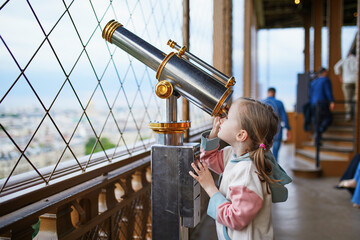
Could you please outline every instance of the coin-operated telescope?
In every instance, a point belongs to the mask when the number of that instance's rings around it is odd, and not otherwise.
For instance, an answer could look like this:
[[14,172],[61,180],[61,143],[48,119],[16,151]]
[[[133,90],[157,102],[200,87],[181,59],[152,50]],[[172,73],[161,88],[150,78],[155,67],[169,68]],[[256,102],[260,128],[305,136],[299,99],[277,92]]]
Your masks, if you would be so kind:
[[158,134],[158,144],[152,145],[151,160],[152,238],[156,240],[165,239],[169,240],[188,239],[188,229],[196,226],[200,220],[200,184],[193,179],[188,173],[191,169],[190,164],[199,158],[199,143],[183,143],[183,133],[190,128],[190,121],[177,121],[177,99],[179,94],[212,116],[226,116],[229,108],[228,101],[232,94],[232,87],[235,83],[234,77],[228,77],[192,54],[186,51],[186,47],[180,47],[176,42],[169,40],[167,45],[178,51],[166,54],[129,31],[115,20],[111,20],[104,28],[102,36],[105,40],[116,45],[155,71],[158,82],[155,87],[155,92],[158,97],[166,100],[166,106],[165,110],[166,120],[159,122],[150,122],[149,127]]

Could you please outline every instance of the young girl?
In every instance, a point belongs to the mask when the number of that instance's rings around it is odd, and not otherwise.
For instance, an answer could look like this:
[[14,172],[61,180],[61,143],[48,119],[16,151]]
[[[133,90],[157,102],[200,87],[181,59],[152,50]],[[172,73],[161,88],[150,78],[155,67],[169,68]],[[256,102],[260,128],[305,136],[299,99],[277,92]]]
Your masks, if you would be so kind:
[[[233,102],[226,118],[215,118],[211,132],[204,133],[202,137],[200,162],[192,165],[195,172],[188,172],[192,177],[198,181],[210,197],[207,214],[216,220],[216,224],[218,239],[263,239],[273,239],[273,230],[271,212],[271,202],[287,201],[287,189],[282,185],[292,182],[290,178],[276,162],[270,150],[273,138],[277,131],[278,118],[271,107],[251,99],[241,98]],[[208,167],[218,174],[223,173],[219,190],[216,186]],[[231,145],[219,151],[219,138]]]

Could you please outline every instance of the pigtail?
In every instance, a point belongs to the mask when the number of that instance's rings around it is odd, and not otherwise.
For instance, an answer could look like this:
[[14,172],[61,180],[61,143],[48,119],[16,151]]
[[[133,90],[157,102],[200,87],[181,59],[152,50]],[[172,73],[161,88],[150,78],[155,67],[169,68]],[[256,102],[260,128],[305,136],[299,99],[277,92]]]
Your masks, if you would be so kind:
[[[268,194],[272,193],[270,191],[269,183],[276,183],[282,180],[275,180],[269,177],[271,175],[272,171],[272,167],[268,161],[266,160],[265,155],[266,149],[265,144],[260,144],[259,147],[255,150],[250,153],[250,156],[254,163],[257,170],[256,172],[261,182],[266,182],[266,186],[267,192]],[[260,145],[264,145],[264,147],[260,146]]]
[[265,154],[271,147],[273,142],[273,138],[277,132],[279,118],[274,112],[271,106],[262,103],[256,100],[251,99],[243,98],[246,109],[240,120],[242,127],[247,130],[251,139],[251,146],[249,146],[249,151],[250,157],[253,161],[255,165],[257,170],[256,172],[261,182],[266,182],[267,190],[269,194],[271,193],[269,185],[271,183],[276,183],[282,180],[275,180],[270,177],[272,173],[272,167],[269,161],[265,158]]

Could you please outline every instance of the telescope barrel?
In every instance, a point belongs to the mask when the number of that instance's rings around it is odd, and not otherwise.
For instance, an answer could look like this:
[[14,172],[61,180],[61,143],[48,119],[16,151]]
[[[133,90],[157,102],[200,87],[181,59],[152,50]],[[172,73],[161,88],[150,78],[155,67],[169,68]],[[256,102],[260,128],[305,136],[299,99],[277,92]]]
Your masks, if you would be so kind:
[[175,81],[174,89],[191,102],[208,113],[213,116],[221,115],[221,109],[225,110],[226,103],[232,92],[231,88],[227,88],[222,84],[217,81],[210,75],[206,73],[179,57],[172,57],[170,61],[167,63],[166,67],[163,71],[162,76]]
[[169,40],[167,44],[171,47],[179,51],[179,55],[184,55],[206,69],[220,78],[219,81],[225,85],[226,85],[228,81],[230,78],[213,67],[200,59],[198,57],[187,51],[186,52],[186,48],[180,46],[175,42],[171,40]]
[[228,108],[227,103],[232,93],[231,85],[226,86],[217,79],[179,56],[173,52],[167,55],[152,45],[137,36],[126,29],[119,23],[112,19],[105,27],[102,34],[103,38],[109,42],[114,44],[128,53],[155,71],[156,71],[156,79],[161,80],[168,79],[171,83],[175,91],[206,112],[213,116],[226,115]]
[[109,42],[114,44],[122,49],[155,71],[156,71],[158,67],[161,63],[166,54],[161,51],[142,39],[138,37],[126,29],[127,28],[122,27],[123,25],[113,20],[112,20],[104,28],[102,37]]

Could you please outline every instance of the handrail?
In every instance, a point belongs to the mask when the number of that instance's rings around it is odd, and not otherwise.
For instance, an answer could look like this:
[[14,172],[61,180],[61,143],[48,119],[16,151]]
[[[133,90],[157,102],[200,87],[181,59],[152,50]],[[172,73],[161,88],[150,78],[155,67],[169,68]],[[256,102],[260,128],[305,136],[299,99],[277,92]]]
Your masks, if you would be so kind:
[[[320,168],[320,152],[321,144],[322,134],[323,133],[319,132],[319,127],[316,127],[315,127],[316,131],[314,132],[315,136],[315,143],[316,151],[315,164],[316,168]],[[330,103],[327,101],[318,101],[316,105],[315,125],[319,126],[320,122],[320,119],[324,112],[323,112],[321,107],[319,106],[322,104]],[[356,112],[354,111],[356,102],[354,101],[337,100],[333,102],[336,104],[351,104],[351,113],[353,117]],[[355,124],[355,117],[352,118],[352,125],[354,128]],[[355,138],[353,137],[352,141],[355,142]],[[346,114],[346,112],[343,112],[339,114]]]
[[[0,194],[0,198],[16,192],[33,187],[40,184],[42,186],[43,182],[39,176],[39,175],[32,171],[17,175],[13,176],[9,181],[4,191]],[[63,178],[64,176],[73,174],[80,173],[78,165],[73,161],[69,160],[69,161],[64,162],[62,166],[58,167],[56,172],[52,175],[52,180]],[[108,159],[100,151],[97,158],[92,158],[92,161],[88,164],[88,168],[99,166],[104,163],[108,163]],[[119,161],[126,158],[130,156],[126,150],[118,152],[113,158],[112,162]],[[145,145],[146,149],[142,146],[133,149],[135,150],[133,156],[135,156],[144,152],[148,152],[150,148],[153,143],[149,143],[151,144]],[[47,178],[49,177],[55,165],[52,165],[39,169],[43,176]],[[88,160],[88,156],[85,156],[79,159],[79,161],[82,166],[85,166]],[[0,187],[4,183],[5,179],[1,179],[0,182]],[[0,199],[0,205],[3,200],[4,199]],[[115,149],[110,149],[106,151],[114,150]],[[95,154],[92,156],[96,156]]]
[[53,195],[54,194],[65,190],[69,188],[103,175],[109,172],[127,165],[150,155],[150,150],[143,150],[139,151],[135,155],[131,156],[126,156],[120,157],[116,159],[110,164],[106,163],[99,166],[101,167],[94,167],[90,170],[84,173],[77,171],[77,174],[71,169],[69,173],[61,176],[55,182],[45,186],[39,181],[32,180],[26,186],[26,181],[24,178],[25,188],[20,185],[20,191],[13,190],[11,194],[0,197],[0,216],[4,215],[17,210],[22,207]]
[[[130,156],[126,150],[119,152],[110,164],[104,155],[92,160],[91,164],[86,172],[81,172],[76,166],[78,165],[71,161],[61,169],[58,170],[52,177],[53,181],[49,185],[45,186],[43,182],[36,173],[26,173],[15,176],[12,179],[8,184],[6,190],[0,194],[0,216],[4,215],[17,210],[17,209],[50,196],[56,193],[63,191],[68,188],[72,187],[102,175],[150,155],[150,148],[153,143],[147,144],[145,151],[143,146],[137,148]],[[192,129],[190,129],[190,141],[199,141],[202,132],[211,128],[210,124]],[[52,167],[50,166],[39,170],[47,177],[51,174]],[[86,159],[80,160],[79,160],[81,164],[86,164]],[[4,181],[0,181],[0,187],[3,182]]]
[[50,210],[67,202],[71,202],[88,191],[95,187],[100,188],[112,181],[114,181],[120,176],[128,174],[135,171],[138,168],[150,165],[150,157],[142,160],[138,160],[128,165],[104,175],[101,175],[95,178],[65,190],[62,192],[53,195],[49,198],[44,200],[37,201],[14,212],[0,217],[0,228],[2,231],[7,230],[13,227],[16,227],[16,223],[21,219],[22,221],[26,221],[34,216],[38,216]]
[[[123,224],[132,224],[140,218],[143,225],[140,226],[143,237],[146,232],[146,223],[149,221],[148,216],[150,209],[150,183],[145,178],[145,173],[150,166],[150,151],[143,150],[139,150],[135,156],[119,156],[110,164],[101,163],[99,167],[94,166],[91,170],[75,176],[71,167],[63,169],[62,176],[58,177],[55,182],[47,186],[39,186],[35,188],[40,181],[36,182],[36,178],[28,178],[24,185],[31,186],[27,192],[20,186],[20,182],[13,182],[14,186],[13,191],[17,189],[23,189],[19,192],[8,193],[1,198],[0,209],[0,235],[5,237],[7,233],[15,234],[14,231],[18,231],[21,233],[28,234],[28,232],[20,227],[29,227],[37,221],[38,217],[44,215],[44,217],[53,214],[55,219],[63,224],[63,229],[57,229],[57,234],[61,234],[61,230],[66,230],[63,236],[58,235],[59,239],[74,239],[82,236],[92,231],[96,231],[99,234],[98,226],[109,221],[122,212],[131,209],[137,208],[142,213],[127,212],[127,220]],[[87,212],[86,207],[82,201],[92,197],[91,201],[92,205],[96,199],[95,207],[93,204],[92,209],[97,208],[97,200],[100,193],[105,190],[107,211],[97,214],[92,214],[93,210]],[[81,209],[76,209],[80,218],[78,227],[73,228],[69,216],[73,205]],[[191,138],[199,140],[202,132],[212,128],[210,123],[193,130],[190,133]],[[118,182],[124,190],[124,194],[121,201],[114,201],[114,187]],[[136,172],[140,172],[142,187],[137,190],[131,185]],[[126,234],[132,234],[133,229],[128,229]],[[97,161],[101,162],[105,160],[99,157]],[[72,173],[67,175],[64,173],[68,170]],[[136,213],[136,219],[130,216],[135,216]],[[64,214],[65,219],[61,219]]]

